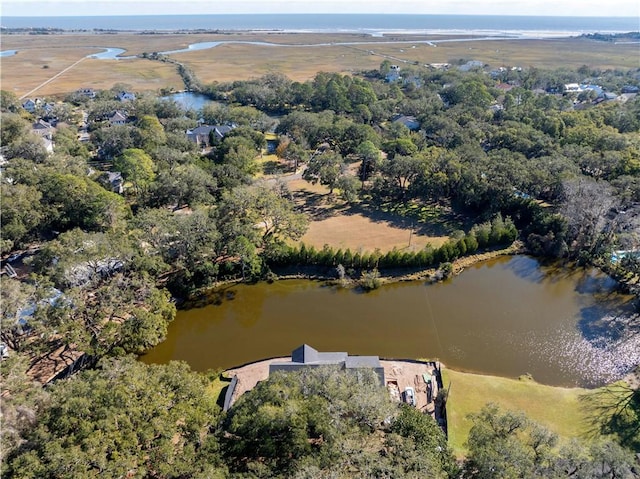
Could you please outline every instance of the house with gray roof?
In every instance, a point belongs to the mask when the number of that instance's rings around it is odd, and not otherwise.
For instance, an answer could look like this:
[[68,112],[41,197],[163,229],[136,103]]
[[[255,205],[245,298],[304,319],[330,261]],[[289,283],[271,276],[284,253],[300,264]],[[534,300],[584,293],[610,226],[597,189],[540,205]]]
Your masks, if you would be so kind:
[[129,101],[133,101],[137,98],[136,97],[135,93],[127,91],[121,91],[117,94],[116,98],[121,102]]
[[124,180],[121,172],[116,171],[112,172],[110,171],[104,173],[101,178],[103,185],[110,189],[112,191],[119,194],[124,194]]
[[54,132],[54,129],[51,124],[41,119],[32,124],[31,131],[36,135],[51,140]]
[[399,80],[402,78],[400,72],[400,67],[397,65],[391,65],[389,70],[387,74],[385,76],[385,81],[391,83]]
[[412,131],[416,131],[420,129],[420,123],[415,116],[401,115],[396,115],[392,120],[394,123],[398,123],[403,125]]
[[186,131],[187,138],[203,148],[211,146],[211,137],[219,141],[237,126],[232,124],[230,125],[202,125]]
[[76,93],[87,97],[92,99],[96,97],[96,93],[94,89],[92,88],[81,88],[76,91]]
[[110,125],[124,125],[126,124],[128,119],[128,113],[122,110],[117,110],[113,112],[113,113],[109,118],[108,120]]
[[303,344],[292,352],[290,362],[274,362],[269,365],[269,374],[278,371],[293,371],[309,367],[317,367],[329,365],[336,365],[347,371],[356,371],[360,369],[373,369],[380,379],[380,384],[385,386],[385,380],[384,369],[381,364],[378,356],[351,356],[345,352],[319,352],[307,344]]
[[42,100],[38,98],[33,99],[27,98],[22,104],[23,109],[31,113],[35,113],[35,112],[37,108],[42,102]]

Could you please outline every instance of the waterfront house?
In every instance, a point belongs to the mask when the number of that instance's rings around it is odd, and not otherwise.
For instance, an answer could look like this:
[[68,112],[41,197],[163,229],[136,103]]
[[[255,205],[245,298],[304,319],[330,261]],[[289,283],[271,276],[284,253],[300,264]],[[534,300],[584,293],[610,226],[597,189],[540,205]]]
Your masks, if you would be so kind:
[[303,344],[292,352],[290,362],[274,362],[269,365],[269,374],[278,371],[293,371],[309,367],[317,367],[329,365],[336,365],[347,371],[356,371],[362,369],[373,369],[380,379],[380,384],[385,386],[385,378],[384,369],[381,364],[378,356],[351,356],[345,352],[319,352],[307,344]]

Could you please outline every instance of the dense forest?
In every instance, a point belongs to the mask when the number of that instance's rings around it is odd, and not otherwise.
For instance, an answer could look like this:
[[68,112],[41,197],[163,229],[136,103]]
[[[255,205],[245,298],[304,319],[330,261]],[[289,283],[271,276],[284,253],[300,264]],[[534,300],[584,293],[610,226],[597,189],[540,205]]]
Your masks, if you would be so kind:
[[[254,80],[200,86],[213,101],[196,113],[147,92],[125,102],[116,99],[124,84],[89,97],[81,92],[42,101],[29,113],[11,92],[1,91],[2,177],[2,262],[29,273],[2,279],[2,364],[3,466],[9,477],[219,477],[233,474],[257,477],[418,477],[428,472],[435,477],[491,477],[499,469],[504,477],[626,477],[632,460],[616,442],[575,445],[560,452],[551,434],[521,416],[487,407],[469,439],[469,456],[463,465],[454,462],[435,426],[411,410],[394,408],[371,390],[369,401],[351,405],[349,391],[373,386],[363,377],[358,384],[312,377],[276,377],[256,389],[226,416],[206,394],[207,377],[189,372],[184,365],[148,366],[127,359],[163,341],[177,303],[223,280],[275,280],[281,268],[315,268],[335,278],[349,270],[365,288],[374,287],[378,272],[431,268],[450,272],[451,261],[468,254],[520,240],[530,254],[597,266],[618,279],[629,292],[640,295],[640,96],[640,71],[503,69],[433,70],[406,64],[395,77],[391,63],[384,60],[379,69],[350,76],[323,72],[303,84],[274,73]],[[463,229],[452,230],[445,245],[416,252],[357,252],[326,247],[320,251],[299,243],[309,221],[281,180],[263,178],[260,156],[267,148],[267,133],[281,172],[298,170],[307,181],[326,185],[333,200],[374,210],[385,205],[437,205],[465,218]],[[44,389],[31,380],[48,381],[49,359],[71,358],[82,372]],[[203,124],[227,126],[226,134],[209,133],[204,148],[185,134]],[[53,152],[47,150],[37,120],[52,124]],[[638,391],[630,395],[631,414],[638,414]],[[395,209],[412,220],[413,208]],[[572,82],[586,87],[563,94]],[[111,121],[117,111],[124,120]]]
[[405,404],[393,402],[371,369],[349,373],[331,366],[274,374],[244,395],[228,413],[223,413],[207,391],[208,378],[191,372],[183,363],[147,366],[130,358],[103,359],[97,367],[43,390],[10,373],[8,386],[22,385],[3,401],[3,476],[21,478],[99,477],[166,478],[280,477],[301,478],[415,478],[427,476],[437,478],[554,477],[608,478],[633,477],[634,455],[613,440],[559,443],[555,434],[519,413],[502,410],[490,403],[474,416],[468,442],[469,454],[464,462],[457,462],[448,447],[444,433],[430,416]]

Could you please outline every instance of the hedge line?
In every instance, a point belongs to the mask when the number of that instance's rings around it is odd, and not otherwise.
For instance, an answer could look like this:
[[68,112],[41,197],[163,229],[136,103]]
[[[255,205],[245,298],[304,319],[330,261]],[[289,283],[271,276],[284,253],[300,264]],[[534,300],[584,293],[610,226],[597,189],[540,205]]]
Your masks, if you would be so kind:
[[349,249],[335,249],[327,245],[319,250],[303,243],[299,246],[289,247],[276,259],[271,260],[272,265],[314,265],[332,267],[342,266],[346,268],[360,269],[416,267],[421,268],[434,267],[491,246],[504,245],[510,244],[516,239],[518,232],[509,217],[505,221],[499,216],[490,222],[474,226],[469,232],[459,239],[451,239],[438,248],[427,247],[420,251],[414,252],[404,252],[394,249],[384,254],[379,251],[359,253],[353,252]]

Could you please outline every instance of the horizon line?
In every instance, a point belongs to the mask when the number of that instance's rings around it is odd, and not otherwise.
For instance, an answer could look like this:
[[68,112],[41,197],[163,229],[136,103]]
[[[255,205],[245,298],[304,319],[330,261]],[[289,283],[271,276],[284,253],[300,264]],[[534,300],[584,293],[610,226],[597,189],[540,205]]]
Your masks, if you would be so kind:
[[415,13],[359,12],[299,12],[277,13],[235,13],[231,12],[219,13],[171,13],[135,14],[121,13],[90,15],[79,14],[51,15],[32,15],[28,14],[18,15],[2,15],[2,18],[47,18],[56,17],[60,18],[71,17],[85,17],[89,18],[110,17],[143,17],[176,16],[232,16],[280,16],[303,15],[313,16],[318,15],[331,15],[340,16],[355,15],[359,16],[372,15],[399,16],[403,15],[410,16],[448,16],[471,17],[527,17],[550,18],[564,18],[568,17],[579,18],[640,18],[640,14],[636,15],[612,15],[608,16],[598,15],[585,15],[567,14],[547,15],[513,14],[451,13]]

